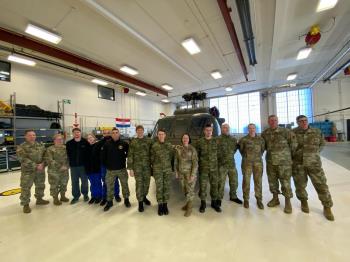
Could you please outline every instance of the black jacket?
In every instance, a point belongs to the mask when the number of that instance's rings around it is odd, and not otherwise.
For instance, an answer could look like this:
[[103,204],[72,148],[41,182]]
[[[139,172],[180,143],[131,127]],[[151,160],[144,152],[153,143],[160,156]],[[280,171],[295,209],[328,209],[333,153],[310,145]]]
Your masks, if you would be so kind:
[[85,167],[87,175],[88,174],[92,174],[99,173],[100,171],[101,166],[100,163],[100,148],[97,147],[97,143],[96,143],[92,145],[89,144],[87,148],[87,159]]
[[87,153],[87,149],[89,145],[89,144],[86,139],[82,138],[81,139],[78,143],[73,139],[67,142],[66,145],[66,149],[69,162],[70,166],[72,167],[85,166],[87,162],[88,158]]
[[128,147],[129,147],[128,143],[125,142],[120,140],[115,141],[111,139],[111,140],[106,142],[102,149],[101,154],[102,158],[102,162],[106,167],[109,170],[118,170],[126,168],[126,160],[128,152]]
[[95,150],[97,155],[98,153],[99,163],[100,168],[99,166],[100,169],[102,164],[103,164],[102,159],[102,152],[103,148],[106,143],[107,142],[111,140],[111,138],[109,135],[108,137],[104,137],[99,141],[95,144]]

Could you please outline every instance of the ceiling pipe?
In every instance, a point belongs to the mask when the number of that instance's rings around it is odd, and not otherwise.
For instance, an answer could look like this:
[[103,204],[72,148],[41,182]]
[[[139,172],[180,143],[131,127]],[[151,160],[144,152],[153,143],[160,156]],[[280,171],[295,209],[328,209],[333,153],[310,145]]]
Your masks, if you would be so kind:
[[225,0],[217,0],[219,7],[223,17],[230,36],[235,50],[242,69],[243,73],[245,77],[246,81],[248,81],[248,73],[240,45],[238,39],[237,35],[233,22],[231,18],[230,13],[232,10],[227,5],[227,1]]
[[108,67],[71,53],[55,47],[49,46],[40,42],[0,27],[0,41],[2,41],[25,48],[35,51],[48,56],[56,58],[75,65],[83,67],[113,78],[138,86],[150,91],[167,96],[168,96],[168,92],[148,83],[126,75]]
[[328,81],[332,80],[342,71],[347,67],[350,66],[350,60],[349,60],[335,70],[332,74],[325,79],[324,78],[323,83],[327,82]]
[[255,51],[254,38],[251,21],[250,10],[249,0],[236,0],[236,2],[238,13],[240,18],[241,26],[244,38],[244,40],[246,44],[247,52],[249,59],[250,65],[255,66],[253,65],[257,64]]

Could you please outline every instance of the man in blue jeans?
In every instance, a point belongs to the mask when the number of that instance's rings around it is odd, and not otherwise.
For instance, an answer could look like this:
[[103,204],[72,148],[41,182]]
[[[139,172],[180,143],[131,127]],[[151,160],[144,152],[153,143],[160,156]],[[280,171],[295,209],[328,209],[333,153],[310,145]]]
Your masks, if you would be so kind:
[[[87,140],[81,137],[81,130],[78,128],[73,128],[73,139],[67,142],[66,145],[67,154],[71,171],[72,192],[73,198],[70,204],[74,204],[78,202],[81,194],[83,194],[85,202],[89,201],[88,190],[88,179],[86,174],[85,167],[87,159],[87,154],[88,144]],[[81,180],[81,188],[80,186],[79,179]]]
[[[100,159],[101,167],[101,176],[103,187],[103,199],[100,204],[102,206],[104,206],[107,202],[107,188],[105,180],[106,174],[107,171],[105,166],[102,163],[102,159]],[[100,141],[96,143],[96,150],[98,150],[101,152],[102,152],[104,144],[111,139],[111,131],[109,130],[103,130],[103,137]],[[115,199],[117,202],[121,202],[121,199],[119,195],[120,191],[119,186],[119,182],[118,178],[116,178],[114,186],[114,193]]]

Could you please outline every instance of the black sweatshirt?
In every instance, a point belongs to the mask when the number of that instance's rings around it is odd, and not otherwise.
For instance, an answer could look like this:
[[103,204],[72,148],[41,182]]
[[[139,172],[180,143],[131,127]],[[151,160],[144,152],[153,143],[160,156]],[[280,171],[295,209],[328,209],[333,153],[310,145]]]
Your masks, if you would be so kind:
[[93,144],[94,145],[89,144],[87,148],[87,159],[85,167],[87,175],[88,174],[92,174],[99,173],[100,171],[100,149],[97,145],[97,143]]
[[78,143],[73,139],[67,142],[66,145],[66,149],[69,162],[70,166],[72,167],[85,166],[87,162],[88,159],[87,154],[87,149],[89,145],[89,144],[86,139],[82,138],[81,139]]
[[124,142],[125,141],[117,140],[118,141],[111,140],[106,142],[102,149],[102,162],[106,167],[109,170],[120,170],[126,168],[126,160],[128,152],[128,147],[129,147],[128,143]]

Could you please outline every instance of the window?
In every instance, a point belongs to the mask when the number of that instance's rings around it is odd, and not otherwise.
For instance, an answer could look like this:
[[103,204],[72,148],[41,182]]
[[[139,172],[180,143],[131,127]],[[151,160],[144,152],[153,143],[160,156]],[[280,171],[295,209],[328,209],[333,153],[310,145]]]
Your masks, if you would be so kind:
[[257,132],[261,132],[260,107],[260,92],[255,92],[246,94],[217,98],[209,99],[210,107],[216,106],[219,110],[220,114],[220,118],[225,118],[225,122],[229,123],[231,129],[231,133],[248,133],[247,127],[249,123],[254,123],[257,127]]
[[0,61],[0,81],[6,81],[10,82],[11,80],[11,64],[7,62],[3,61]]
[[276,93],[276,110],[280,125],[281,124],[291,124],[294,128],[296,125],[296,117],[299,115],[304,115],[308,117],[310,123],[312,120],[312,96],[311,89],[302,89],[296,90]]

